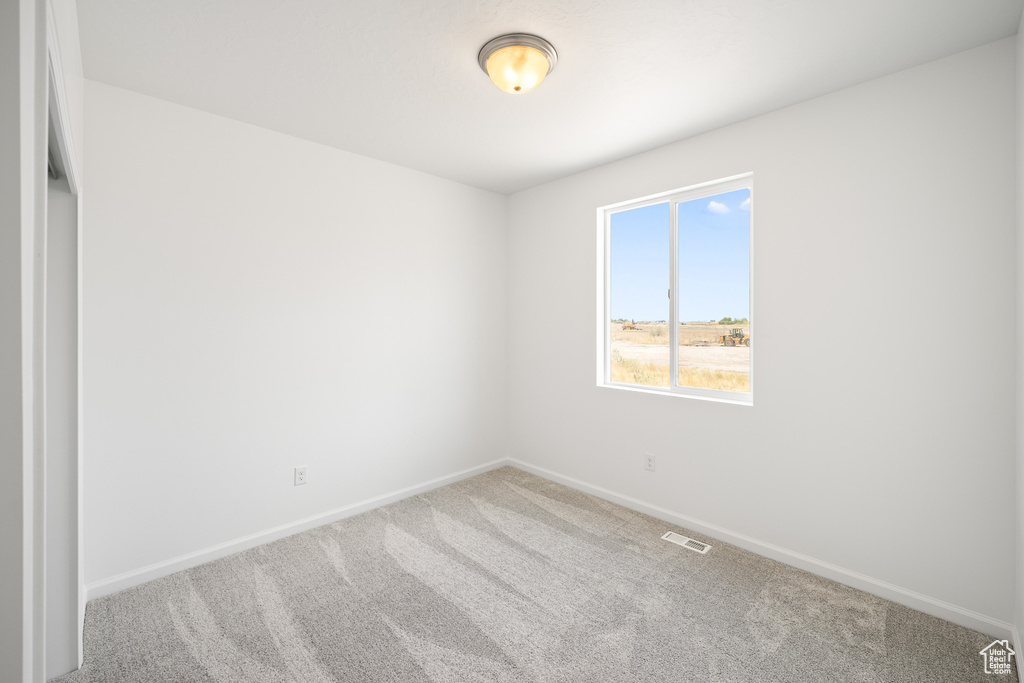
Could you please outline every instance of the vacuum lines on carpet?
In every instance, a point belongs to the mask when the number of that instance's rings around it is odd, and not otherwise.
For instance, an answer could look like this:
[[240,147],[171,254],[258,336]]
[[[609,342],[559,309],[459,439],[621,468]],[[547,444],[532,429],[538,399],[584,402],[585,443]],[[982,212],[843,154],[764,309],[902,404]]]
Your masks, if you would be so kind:
[[84,668],[57,680],[63,683],[237,683],[429,682],[438,683],[800,682],[843,681],[922,683],[988,681],[978,653],[992,638],[686,530],[677,531],[713,547],[705,556],[664,541],[665,523],[508,466],[91,602],[87,611]]

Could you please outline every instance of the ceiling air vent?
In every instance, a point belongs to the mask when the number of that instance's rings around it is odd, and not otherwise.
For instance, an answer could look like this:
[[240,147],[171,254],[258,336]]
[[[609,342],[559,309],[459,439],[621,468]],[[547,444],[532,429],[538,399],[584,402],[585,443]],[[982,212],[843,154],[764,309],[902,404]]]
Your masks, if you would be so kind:
[[664,534],[661,538],[681,546],[702,554],[706,554],[711,549],[710,545],[681,535],[671,531]]

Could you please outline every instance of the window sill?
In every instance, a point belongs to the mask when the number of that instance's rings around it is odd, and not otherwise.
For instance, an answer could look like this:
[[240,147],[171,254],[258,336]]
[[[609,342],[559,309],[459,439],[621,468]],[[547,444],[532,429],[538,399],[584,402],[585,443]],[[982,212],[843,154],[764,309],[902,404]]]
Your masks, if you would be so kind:
[[753,396],[728,395],[732,392],[711,392],[709,389],[707,394],[688,391],[675,391],[665,388],[649,387],[637,385],[614,383],[597,383],[598,388],[615,389],[638,393],[684,398],[753,407]]

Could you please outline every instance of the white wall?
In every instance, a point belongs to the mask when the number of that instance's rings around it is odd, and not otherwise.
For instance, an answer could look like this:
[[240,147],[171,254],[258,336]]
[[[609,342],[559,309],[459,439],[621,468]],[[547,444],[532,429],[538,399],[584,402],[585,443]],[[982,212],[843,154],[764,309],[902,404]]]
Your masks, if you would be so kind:
[[[505,197],[93,82],[86,81],[86,142],[89,188],[84,199],[84,406],[88,451],[85,477],[86,581],[91,587],[118,576],[505,456],[506,282]],[[293,487],[293,466],[308,465],[309,485]]]
[[[965,622],[973,611],[996,633],[1012,622],[1014,505],[1014,362],[1015,259],[1014,212],[1014,39],[1008,39],[513,195],[509,201],[509,427],[512,457],[843,569],[956,607]],[[595,207],[747,171],[755,173],[754,244],[755,406],[747,407],[594,387]],[[644,472],[641,459],[644,451],[656,453],[658,472]]]

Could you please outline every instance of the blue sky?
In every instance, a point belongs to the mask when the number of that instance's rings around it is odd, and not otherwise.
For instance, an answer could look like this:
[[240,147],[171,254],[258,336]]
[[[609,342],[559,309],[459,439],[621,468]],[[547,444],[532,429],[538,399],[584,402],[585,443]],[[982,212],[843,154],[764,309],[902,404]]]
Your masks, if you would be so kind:
[[[736,318],[749,317],[750,195],[749,189],[742,189],[679,204],[679,267],[680,321],[717,320],[727,316]],[[670,225],[669,204],[665,203],[612,214],[611,219],[611,317],[641,320],[668,320],[669,254]]]

